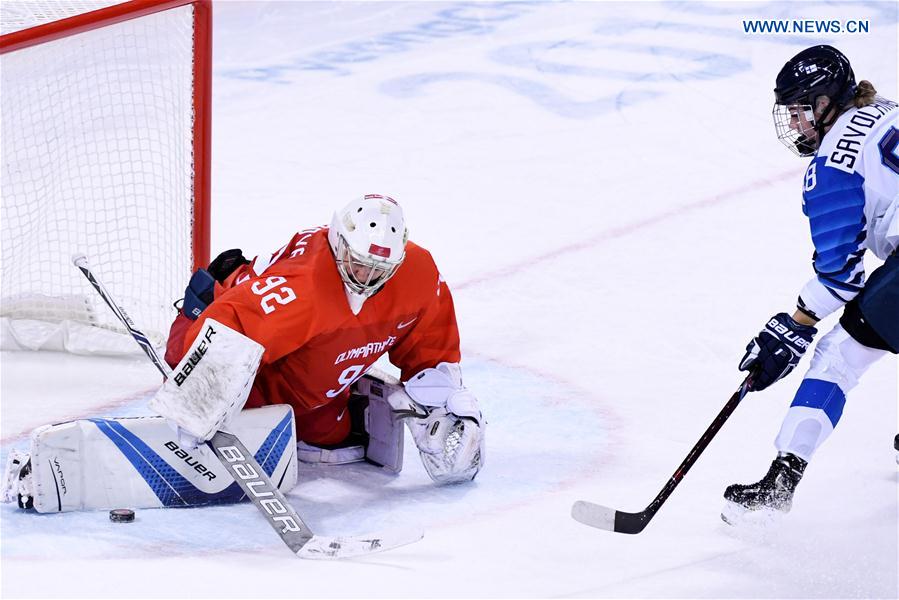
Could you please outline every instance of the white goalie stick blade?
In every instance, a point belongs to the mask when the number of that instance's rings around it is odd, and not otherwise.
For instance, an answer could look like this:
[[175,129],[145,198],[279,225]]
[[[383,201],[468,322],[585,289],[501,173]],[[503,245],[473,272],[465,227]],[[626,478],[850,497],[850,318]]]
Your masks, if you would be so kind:
[[298,557],[308,559],[337,559],[354,557],[393,549],[420,540],[423,536],[422,532],[408,533],[395,532],[378,535],[342,536],[333,537],[316,535],[303,521],[281,491],[277,488],[238,438],[230,433],[218,431],[208,443],[210,444],[246,495],[259,509],[284,542]]
[[393,531],[391,532],[365,536],[340,536],[332,537],[316,535],[300,548],[296,553],[298,557],[306,559],[316,559],[320,560],[352,558],[389,550],[417,542],[423,538],[423,531]]
[[615,531],[615,516],[616,510],[600,505],[585,501],[576,501],[573,505],[571,511],[572,518],[586,525],[610,531]]

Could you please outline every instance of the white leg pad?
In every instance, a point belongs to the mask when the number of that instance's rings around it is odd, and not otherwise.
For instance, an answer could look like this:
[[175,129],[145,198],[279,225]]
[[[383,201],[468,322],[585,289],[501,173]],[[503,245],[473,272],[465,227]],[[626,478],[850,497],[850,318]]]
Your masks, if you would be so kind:
[[[172,429],[161,416],[113,419],[87,419],[40,427],[31,434],[31,459],[35,509],[41,513],[81,510],[127,508],[182,507],[232,503],[244,500],[244,495],[226,469],[206,444],[196,449],[182,449]],[[230,428],[254,454],[258,462],[282,491],[286,492],[295,486],[297,479],[295,448],[296,436],[292,409],[285,404],[244,411],[235,417]]]

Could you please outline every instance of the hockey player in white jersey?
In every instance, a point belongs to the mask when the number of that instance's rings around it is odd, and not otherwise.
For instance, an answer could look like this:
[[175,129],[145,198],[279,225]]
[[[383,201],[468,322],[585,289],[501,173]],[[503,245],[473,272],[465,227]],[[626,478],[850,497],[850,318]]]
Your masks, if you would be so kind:
[[[811,458],[839,422],[847,396],[872,363],[899,349],[899,134],[896,102],[878,96],[870,81],[856,81],[848,59],[834,47],[819,45],[802,51],[785,64],[776,79],[774,117],[778,138],[799,156],[813,156],[804,178],[803,210],[809,221],[815,250],[813,260],[814,276],[802,287],[794,314],[780,313],[770,318],[760,333],[751,340],[738,368],[753,373],[751,390],[762,390],[791,372],[814,340],[817,321],[842,308],[840,322],[817,342],[809,368],[794,397],[775,442],[778,453],[766,475],[758,483],[729,485],[724,494],[726,503],[722,518],[731,524],[751,510],[774,515],[790,511],[794,492]],[[885,262],[866,277],[862,258],[867,249]]]

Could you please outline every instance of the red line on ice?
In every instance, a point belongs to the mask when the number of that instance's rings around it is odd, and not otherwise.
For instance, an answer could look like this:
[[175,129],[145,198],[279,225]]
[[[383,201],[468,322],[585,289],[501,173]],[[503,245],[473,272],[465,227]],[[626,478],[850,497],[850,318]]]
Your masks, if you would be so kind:
[[798,180],[801,175],[795,170],[790,170],[771,177],[757,180],[736,188],[641,219],[628,224],[607,229],[587,239],[560,247],[545,253],[474,277],[451,286],[453,290],[461,290],[515,275],[522,271],[534,266],[568,254],[588,249],[608,241],[621,238],[634,232],[702,209],[711,208],[764,186],[782,182],[794,178]]

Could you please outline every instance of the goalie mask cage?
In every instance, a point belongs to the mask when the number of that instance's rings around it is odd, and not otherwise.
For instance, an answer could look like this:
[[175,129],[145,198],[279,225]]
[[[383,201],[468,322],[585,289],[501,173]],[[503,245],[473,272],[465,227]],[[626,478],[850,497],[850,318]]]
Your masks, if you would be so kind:
[[2,216],[2,283],[0,309],[3,349],[61,349],[79,353],[130,353],[134,342],[71,263],[72,254],[84,253],[135,322],[157,346],[164,343],[176,311],[171,304],[181,296],[191,272],[209,261],[209,173],[211,93],[211,5],[209,0],[136,0],[118,3],[77,0],[4,1],[0,7],[0,124],[2,128]]

